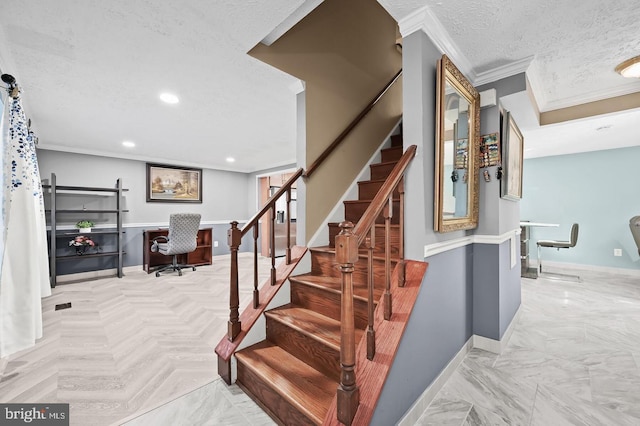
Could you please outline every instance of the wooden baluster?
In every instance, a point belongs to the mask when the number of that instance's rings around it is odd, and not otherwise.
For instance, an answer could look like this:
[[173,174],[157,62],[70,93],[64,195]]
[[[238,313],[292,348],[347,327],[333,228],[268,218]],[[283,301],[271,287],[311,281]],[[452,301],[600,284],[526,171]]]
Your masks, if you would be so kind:
[[357,237],[352,232],[354,226],[352,222],[345,221],[340,224],[341,232],[335,238],[336,260],[340,267],[342,279],[341,318],[341,329],[340,358],[341,370],[340,383],[337,390],[337,414],[338,420],[346,425],[351,425],[359,404],[359,390],[356,384],[355,371],[355,336],[353,290],[353,278],[354,264],[358,259],[358,250]]
[[286,263],[288,266],[291,262],[291,227],[290,214],[291,192],[291,188],[289,187],[286,194],[286,214],[287,218],[286,227],[287,240],[286,255]]
[[254,224],[254,230],[253,234],[254,240],[254,279],[253,302],[253,306],[256,310],[259,306],[259,301],[258,278],[258,247],[259,227],[259,223]]
[[271,228],[270,232],[271,248],[271,285],[275,285],[276,283],[275,253],[276,252],[275,245],[275,235],[276,215],[275,202],[271,209]]
[[404,249],[404,199],[405,195],[404,186],[404,177],[400,182],[397,188],[398,190],[400,199],[399,204],[399,242],[398,240],[399,248],[398,247],[399,253],[398,278],[398,287],[404,287],[405,283],[405,272]]
[[373,360],[375,353],[375,331],[373,326],[374,324],[374,285],[373,262],[373,253],[375,246],[375,224],[371,228],[370,235],[366,240],[366,244],[368,252],[368,268],[367,272],[368,280],[368,315],[367,338],[367,359]]
[[238,251],[241,241],[241,230],[237,228],[238,222],[236,221],[231,222],[231,227],[228,231],[228,243],[230,248],[231,254],[230,290],[230,319],[228,323],[228,338],[231,342],[240,333],[241,329],[241,323],[239,319],[239,293],[238,270]]
[[385,281],[384,304],[384,319],[388,321],[391,317],[392,311],[392,304],[390,288],[391,274],[391,267],[390,254],[391,250],[390,245],[390,225],[392,214],[392,195],[390,195],[388,201],[383,210],[383,214],[385,221],[385,275],[384,279]]

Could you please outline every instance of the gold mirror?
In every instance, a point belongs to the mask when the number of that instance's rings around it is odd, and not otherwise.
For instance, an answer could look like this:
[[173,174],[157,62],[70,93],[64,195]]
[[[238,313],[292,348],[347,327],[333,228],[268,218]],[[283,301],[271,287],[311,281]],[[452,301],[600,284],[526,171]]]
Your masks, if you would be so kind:
[[437,64],[436,127],[434,213],[434,227],[436,231],[445,232],[476,228],[478,221],[478,186],[480,109],[478,92],[445,54]]

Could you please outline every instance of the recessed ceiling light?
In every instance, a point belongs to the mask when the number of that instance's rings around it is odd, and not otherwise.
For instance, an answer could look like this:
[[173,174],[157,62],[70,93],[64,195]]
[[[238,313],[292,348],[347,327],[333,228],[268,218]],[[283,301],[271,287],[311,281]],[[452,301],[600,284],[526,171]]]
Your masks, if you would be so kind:
[[619,73],[624,77],[631,78],[640,78],[640,55],[635,57],[627,60],[619,64],[614,70]]
[[131,148],[135,147],[135,143],[130,141],[123,141],[122,144],[124,147]]
[[164,92],[166,93],[164,93],[160,94],[160,99],[164,102],[170,104],[176,104],[180,101],[179,100],[177,96],[173,94]]
[[227,162],[231,163],[235,162],[235,158],[231,157],[227,157],[226,160]]

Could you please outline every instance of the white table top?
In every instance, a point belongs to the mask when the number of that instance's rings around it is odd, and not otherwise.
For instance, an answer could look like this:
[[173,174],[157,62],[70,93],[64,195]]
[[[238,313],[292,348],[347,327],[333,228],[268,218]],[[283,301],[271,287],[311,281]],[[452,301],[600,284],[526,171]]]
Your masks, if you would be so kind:
[[520,222],[520,226],[531,227],[559,227],[559,224],[544,223],[534,222]]

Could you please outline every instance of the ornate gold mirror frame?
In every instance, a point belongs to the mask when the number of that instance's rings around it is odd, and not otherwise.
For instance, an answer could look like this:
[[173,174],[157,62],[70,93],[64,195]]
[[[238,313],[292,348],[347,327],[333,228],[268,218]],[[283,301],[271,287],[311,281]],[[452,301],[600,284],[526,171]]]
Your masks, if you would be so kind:
[[480,118],[480,101],[478,92],[445,54],[437,63],[436,128],[435,169],[434,208],[434,229],[439,232],[446,232],[476,228],[478,223],[478,189]]

